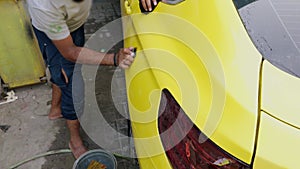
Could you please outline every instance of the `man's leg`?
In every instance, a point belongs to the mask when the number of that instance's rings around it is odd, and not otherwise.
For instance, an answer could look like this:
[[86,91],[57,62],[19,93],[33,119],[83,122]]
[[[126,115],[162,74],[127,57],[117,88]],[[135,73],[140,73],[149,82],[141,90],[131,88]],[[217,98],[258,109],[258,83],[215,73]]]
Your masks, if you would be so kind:
[[52,98],[50,111],[48,115],[48,117],[50,120],[54,120],[62,117],[61,110],[61,91],[59,87],[57,85],[53,84],[52,85]]
[[[87,150],[83,143],[82,139],[80,135],[80,124],[78,118],[83,113],[84,101],[84,84],[81,71],[81,66],[77,65],[77,66],[73,63],[67,60],[62,57],[60,61],[62,65],[61,72],[63,76],[63,80],[66,85],[61,86],[62,95],[62,99],[61,103],[62,111],[63,116],[67,119],[67,125],[70,132],[70,138],[69,147],[73,154],[76,159],[80,157],[83,153],[87,152]],[[75,45],[80,46],[84,46],[84,38],[85,40],[84,32],[84,28],[83,26],[71,33],[73,40]],[[74,67],[71,66],[74,65]]]
[[67,125],[70,132],[70,138],[69,147],[71,150],[73,154],[76,159],[80,157],[83,153],[87,152],[87,150],[83,144],[83,142],[80,136],[80,131],[79,133],[80,125],[78,120],[67,120]]
[[[40,31],[33,26],[33,29],[38,41],[39,46],[44,60],[47,66],[53,64],[48,62],[50,60],[57,60],[57,58],[58,51],[52,42],[47,36],[44,32]],[[59,87],[53,83],[52,84],[52,98],[50,111],[48,114],[48,118],[51,120],[57,119],[61,117],[62,117],[61,110],[61,91]],[[55,59],[48,59],[55,57],[56,57]]]

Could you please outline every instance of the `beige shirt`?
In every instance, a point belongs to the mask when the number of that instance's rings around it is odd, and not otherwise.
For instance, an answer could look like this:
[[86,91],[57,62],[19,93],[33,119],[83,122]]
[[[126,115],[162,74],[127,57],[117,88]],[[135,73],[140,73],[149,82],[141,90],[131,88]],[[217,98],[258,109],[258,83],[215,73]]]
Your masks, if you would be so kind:
[[70,33],[74,31],[83,25],[87,18],[89,13],[90,7],[91,9],[92,0],[86,0],[78,3],[71,0],[27,0],[28,8],[30,16],[31,16],[32,24],[34,27],[43,32],[52,40],[60,40],[66,38]]

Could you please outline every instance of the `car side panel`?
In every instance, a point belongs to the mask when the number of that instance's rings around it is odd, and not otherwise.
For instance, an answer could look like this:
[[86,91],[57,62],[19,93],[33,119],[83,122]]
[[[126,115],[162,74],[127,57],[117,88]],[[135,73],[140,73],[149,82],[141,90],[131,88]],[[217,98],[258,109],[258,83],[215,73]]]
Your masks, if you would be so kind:
[[123,29],[130,29],[137,34],[125,39],[125,46],[135,45],[139,42],[139,47],[136,59],[131,68],[125,72],[128,90],[129,110],[134,121],[132,125],[137,147],[137,155],[144,159],[140,161],[141,167],[150,168],[169,168],[168,164],[161,162],[166,160],[157,129],[157,122],[160,93],[161,89],[168,89],[194,123],[216,143],[225,150],[246,163],[250,163],[254,146],[256,123],[258,108],[259,69],[262,57],[253,45],[239,18],[232,1],[228,0],[213,0],[209,1],[187,0],[177,5],[169,5],[160,3],[154,11],[160,13],[140,14],[138,7],[138,1],[129,1],[133,12],[130,16],[133,23],[132,27]]
[[267,61],[264,62],[263,71],[262,104],[262,109],[270,113],[274,116],[290,124],[300,128],[300,111],[299,113],[300,107],[299,101],[300,91],[300,79],[285,72],[277,68],[271,64]]
[[[299,168],[300,146],[299,147],[300,134],[300,130],[288,125],[285,123],[276,119],[265,112],[262,112],[258,144],[256,158],[254,162],[254,168],[261,169],[265,168],[280,169],[286,168],[287,169],[294,169]],[[269,132],[274,131],[276,132]]]

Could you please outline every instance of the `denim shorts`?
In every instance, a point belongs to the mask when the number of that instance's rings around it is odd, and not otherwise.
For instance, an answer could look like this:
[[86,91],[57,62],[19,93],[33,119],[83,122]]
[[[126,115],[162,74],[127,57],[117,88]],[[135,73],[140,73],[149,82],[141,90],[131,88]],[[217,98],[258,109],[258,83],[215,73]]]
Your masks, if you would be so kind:
[[[45,33],[33,27],[36,37],[37,37],[39,46],[43,57],[46,64],[49,69],[51,76],[51,82],[57,85],[61,90],[62,95],[61,100],[61,106],[62,114],[64,118],[69,120],[73,120],[77,119],[77,115],[81,114],[83,110],[84,100],[84,85],[81,72],[81,65],[67,60],[63,57],[55,46]],[[73,32],[71,34],[73,41],[76,46],[84,46],[85,41],[84,32],[84,26],[82,26]],[[68,79],[68,83],[66,83],[66,80],[62,72],[63,69],[66,74]]]

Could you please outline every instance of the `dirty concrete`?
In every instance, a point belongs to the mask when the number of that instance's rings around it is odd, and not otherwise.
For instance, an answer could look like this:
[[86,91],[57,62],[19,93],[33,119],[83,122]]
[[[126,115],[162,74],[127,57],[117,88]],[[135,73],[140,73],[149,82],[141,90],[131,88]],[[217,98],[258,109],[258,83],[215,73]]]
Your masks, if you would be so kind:
[[[0,105],[0,126],[2,126],[0,133],[0,168],[5,169],[25,159],[53,150],[68,149],[68,144],[69,134],[66,127],[65,120],[61,119],[51,121],[46,117],[50,108],[49,102],[51,101],[51,88],[46,84],[38,84],[14,89],[14,90],[19,99],[11,103]],[[118,137],[114,138],[114,141],[119,143],[116,151],[134,151],[133,143],[122,137],[128,133],[128,128],[127,121],[122,114],[118,113],[117,106],[122,107],[123,111],[127,112],[126,94],[124,74],[123,70],[117,70],[113,67],[109,66],[103,66],[98,68],[96,80],[95,91],[98,105],[101,109],[104,117],[114,129],[120,133]],[[107,23],[120,17],[120,9],[118,0],[94,0],[90,15],[85,26],[86,40],[96,31]],[[41,157],[22,165],[17,169],[68,169],[72,167],[75,160],[71,153],[65,153]],[[118,158],[118,168],[123,169],[139,169],[138,164],[136,159],[132,158]],[[84,130],[81,130],[84,142],[88,149],[92,149],[101,148],[91,140]],[[114,105],[111,92],[113,87],[113,90],[118,89],[119,94],[117,99],[119,105]],[[106,30],[106,36],[103,36],[102,42],[108,42],[113,35],[109,34],[109,30]],[[104,49],[115,51],[122,46],[122,41],[110,49]],[[113,75],[118,84],[112,83]]]
[[[0,152],[1,150],[0,159],[0,168],[5,169],[14,164],[22,160],[33,156],[40,153],[48,151],[54,140],[56,139],[55,134],[58,133],[60,126],[56,125],[54,121],[49,121],[47,117],[47,111],[49,108],[46,104],[51,98],[51,92],[49,87],[45,85],[33,85],[35,86],[20,88],[15,90],[19,98],[14,102],[2,105],[0,108],[0,125],[9,125],[11,126],[6,132],[0,131]],[[45,161],[45,159],[41,158],[31,163],[24,165],[19,168],[39,168]]]

